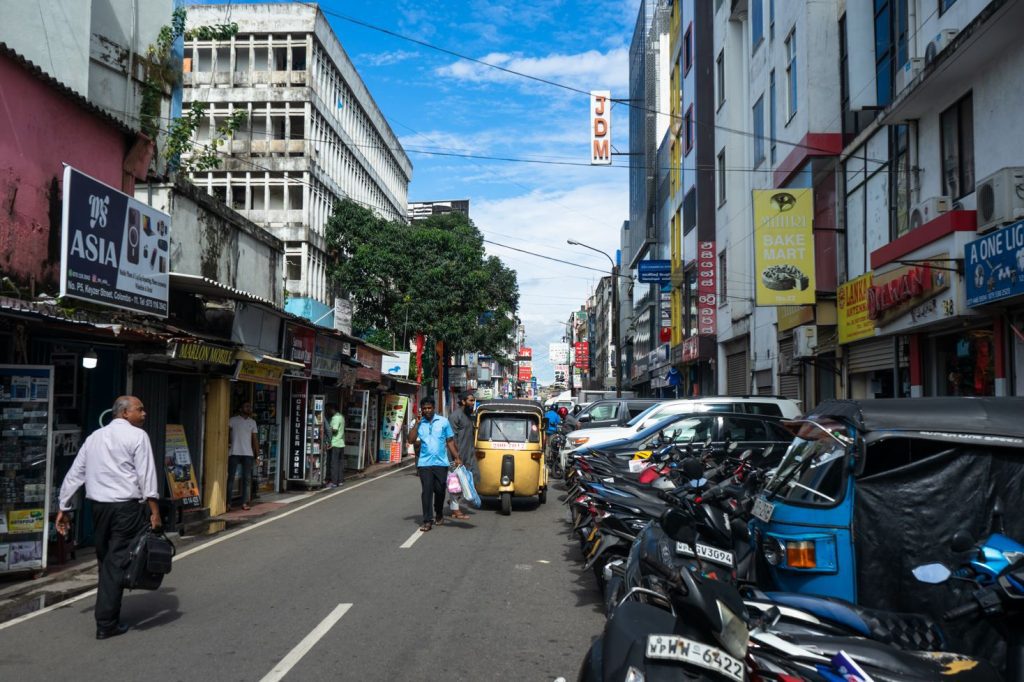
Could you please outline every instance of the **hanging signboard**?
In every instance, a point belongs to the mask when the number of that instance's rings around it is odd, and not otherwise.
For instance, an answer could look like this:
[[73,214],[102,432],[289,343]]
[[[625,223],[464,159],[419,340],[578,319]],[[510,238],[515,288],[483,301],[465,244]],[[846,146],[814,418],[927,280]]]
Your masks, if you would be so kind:
[[610,90],[590,91],[591,154],[591,165],[611,165],[611,104]]
[[642,283],[659,284],[664,284],[671,283],[671,260],[641,260],[637,266],[638,281]]
[[551,363],[556,365],[563,364],[561,365],[568,364],[569,358],[569,344],[565,343],[551,343],[549,346],[549,359]]
[[352,335],[352,316],[353,308],[350,300],[338,297],[340,298],[335,299],[334,318],[334,329],[349,335]]
[[391,356],[381,356],[381,374],[395,376],[404,378],[408,377],[411,363],[411,353],[407,351],[391,351]]
[[716,243],[712,241],[703,241],[698,243],[697,274],[697,331],[699,335],[713,336],[717,335],[717,274]]
[[63,201],[61,247],[60,296],[74,298],[112,307],[163,317],[168,315],[168,276],[170,261],[170,217],[103,183],[66,165],[63,176]]
[[837,312],[838,340],[840,344],[844,344],[861,339],[874,336],[875,330],[874,321],[868,316],[868,293],[872,284],[872,274],[868,273],[840,285],[837,290]]
[[518,373],[517,377],[519,381],[529,381],[532,376],[532,367],[529,365],[520,365],[518,369]]
[[452,389],[465,389],[468,385],[467,367],[463,365],[448,367],[449,377],[449,384]]
[[589,369],[589,342],[585,341],[575,342],[574,348],[575,354],[575,367],[582,369]]
[[234,381],[242,381],[276,386],[280,386],[284,371],[282,367],[249,360],[238,360],[233,377]]
[[200,492],[191,458],[183,425],[177,424],[166,424],[164,467],[167,478],[171,499],[180,501],[183,506],[197,508],[201,506]]
[[813,194],[811,189],[778,190],[754,190],[753,195],[754,213],[756,306],[771,306],[813,304],[815,300],[814,248],[812,227],[813,219]]
[[288,479],[293,480],[301,480],[305,478],[305,450],[307,391],[306,382],[297,382],[292,384],[292,395],[290,401],[290,439],[288,451]]
[[965,289],[967,306],[972,307],[1017,296],[1024,294],[1024,220],[990,233],[965,245]]
[[339,339],[320,334],[316,334],[312,370],[313,374],[331,378],[339,378],[341,374],[342,343]]
[[307,377],[311,376],[314,356],[316,337],[316,332],[312,329],[290,324],[286,325],[284,355],[285,359],[304,364],[303,375]]

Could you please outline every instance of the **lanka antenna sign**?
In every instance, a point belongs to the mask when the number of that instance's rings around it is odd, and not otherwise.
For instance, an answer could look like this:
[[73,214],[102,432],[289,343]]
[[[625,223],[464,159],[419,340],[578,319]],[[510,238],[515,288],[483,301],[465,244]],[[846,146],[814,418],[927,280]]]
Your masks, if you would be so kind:
[[115,189],[65,165],[63,177],[63,199],[60,295],[165,318],[168,314],[168,275],[170,264],[170,215],[154,209]]
[[772,190],[755,190],[753,194],[755,230],[755,272],[756,306],[774,306],[815,304],[814,246],[812,229],[813,217],[813,195],[811,189],[776,189]]
[[591,147],[591,165],[611,165],[611,102],[610,91],[604,90],[590,92]]

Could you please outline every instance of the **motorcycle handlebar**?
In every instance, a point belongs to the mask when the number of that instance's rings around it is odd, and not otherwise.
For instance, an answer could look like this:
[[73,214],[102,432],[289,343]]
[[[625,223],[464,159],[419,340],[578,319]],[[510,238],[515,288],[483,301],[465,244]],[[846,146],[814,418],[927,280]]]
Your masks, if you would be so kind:
[[943,615],[943,619],[946,621],[950,621],[960,619],[972,615],[981,611],[980,603],[972,602],[946,611]]

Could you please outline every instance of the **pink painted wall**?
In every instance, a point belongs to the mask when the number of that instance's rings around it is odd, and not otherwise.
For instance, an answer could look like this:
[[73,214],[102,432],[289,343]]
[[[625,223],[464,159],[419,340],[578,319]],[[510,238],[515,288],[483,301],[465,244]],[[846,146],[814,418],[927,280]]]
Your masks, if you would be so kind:
[[56,293],[59,280],[59,262],[63,162],[116,188],[122,188],[122,165],[130,141],[116,125],[91,111],[5,54],[0,53],[0,272],[22,286],[35,277],[37,292]]

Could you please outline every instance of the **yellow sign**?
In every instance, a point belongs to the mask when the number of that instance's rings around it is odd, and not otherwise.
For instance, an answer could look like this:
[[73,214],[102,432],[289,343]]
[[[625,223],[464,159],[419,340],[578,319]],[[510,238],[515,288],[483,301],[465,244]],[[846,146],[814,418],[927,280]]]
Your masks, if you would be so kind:
[[236,380],[269,385],[279,386],[282,380],[284,369],[280,367],[263,363],[247,360],[239,360],[235,370],[234,379]]
[[840,345],[861,339],[874,336],[875,332],[874,321],[868,317],[868,292],[872,284],[872,274],[868,273],[840,285],[837,291],[838,325],[838,337]]
[[45,520],[44,509],[39,509],[17,510],[12,510],[8,512],[8,528],[7,532],[11,534],[28,533],[37,533],[42,532],[45,528]]
[[756,305],[761,306],[781,306],[815,304],[814,240],[812,231],[813,215],[813,194],[811,189],[775,189],[753,191],[755,248]]
[[181,505],[197,507],[201,506],[200,492],[193,467],[183,426],[179,424],[166,424],[164,466],[172,499],[181,501]]
[[234,350],[204,342],[176,342],[172,350],[172,358],[226,365],[231,364],[234,358]]

